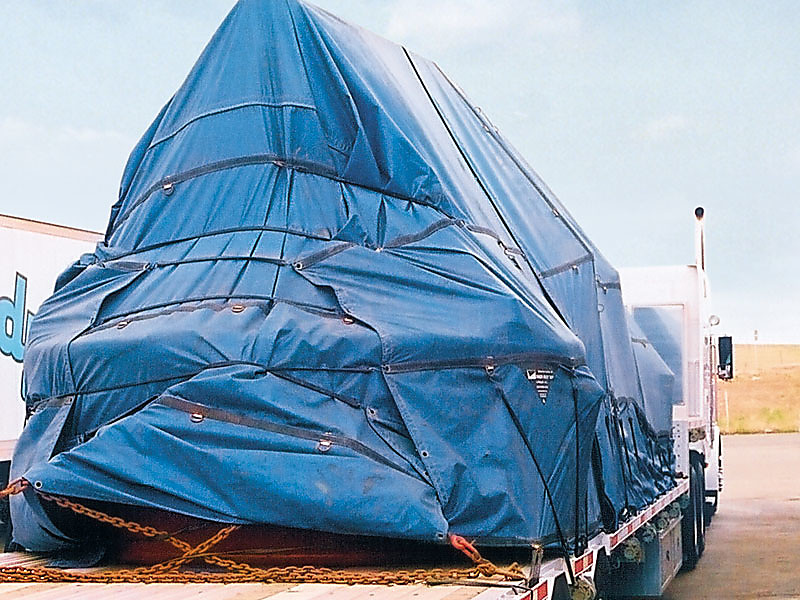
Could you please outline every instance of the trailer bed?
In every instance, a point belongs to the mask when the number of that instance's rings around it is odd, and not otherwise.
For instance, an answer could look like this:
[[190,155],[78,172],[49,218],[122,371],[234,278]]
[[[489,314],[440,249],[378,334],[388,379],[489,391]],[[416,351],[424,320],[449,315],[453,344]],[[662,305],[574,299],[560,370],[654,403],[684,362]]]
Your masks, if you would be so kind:
[[150,600],[178,600],[186,598],[198,598],[202,600],[365,600],[372,598],[392,600],[486,600],[497,598],[497,592],[491,589],[459,586],[444,586],[433,588],[422,585],[389,587],[376,585],[357,585],[351,586],[331,584],[182,584],[83,584],[30,583],[26,584],[0,584],[0,596],[5,600],[28,598],[38,600],[59,600],[71,598],[83,600],[102,600],[109,597],[138,599],[146,596]]
[[[278,600],[364,600],[371,598],[387,598],[391,600],[502,600],[545,600],[551,598],[558,578],[563,578],[567,570],[562,558],[545,561],[541,566],[539,583],[530,590],[496,587],[480,587],[472,585],[400,585],[396,586],[374,585],[308,584],[188,584],[74,583],[0,583],[0,595],[3,599],[32,598],[39,600],[52,600],[64,598],[84,599],[113,597],[118,598],[140,598],[145,592],[149,600],[199,598],[218,600],[259,600],[267,598]],[[592,576],[601,550],[610,555],[613,550],[688,490],[689,480],[683,480],[676,487],[662,495],[651,505],[610,533],[601,533],[590,540],[587,552],[571,559],[573,574]],[[48,559],[25,553],[0,553],[0,567],[22,567],[33,568],[47,566]],[[80,570],[84,572],[101,572],[115,569],[106,567]]]

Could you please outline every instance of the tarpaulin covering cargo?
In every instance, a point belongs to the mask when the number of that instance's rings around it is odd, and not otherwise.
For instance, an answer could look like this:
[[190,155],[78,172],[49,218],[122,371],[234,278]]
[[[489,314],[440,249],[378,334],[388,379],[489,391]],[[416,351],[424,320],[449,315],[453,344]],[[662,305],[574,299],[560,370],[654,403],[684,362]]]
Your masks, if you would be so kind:
[[131,154],[103,243],[66,271],[32,323],[25,358],[26,395],[30,416],[14,456],[12,477],[24,477],[36,485],[12,500],[14,539],[29,550],[56,550],[80,546],[81,536],[66,530],[35,491],[162,510],[220,522],[271,524],[324,531],[439,542],[454,532],[494,546],[585,538],[646,503],[672,482],[656,462],[616,274],[529,167],[434,64],[308,4],[289,0],[241,0],[221,26],[182,86],[161,112]]

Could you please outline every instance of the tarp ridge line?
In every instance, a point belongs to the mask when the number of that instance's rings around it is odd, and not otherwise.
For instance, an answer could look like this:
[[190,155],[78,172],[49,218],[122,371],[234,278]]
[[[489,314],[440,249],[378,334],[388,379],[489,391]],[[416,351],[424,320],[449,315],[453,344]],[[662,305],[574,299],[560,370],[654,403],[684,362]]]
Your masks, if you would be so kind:
[[[265,372],[269,372],[287,370],[302,370],[302,368],[297,368],[289,366],[285,367],[268,367],[264,365],[247,361],[224,361],[217,363],[212,363],[208,364],[203,367],[191,372],[185,372],[179,375],[166,378],[158,378],[113,386],[104,388],[98,388],[90,390],[84,389],[79,389],[67,395],[72,397],[80,395],[89,395],[124,389],[169,381],[185,381],[206,371],[212,369],[225,368],[233,366],[251,366],[256,367]],[[378,371],[379,368],[374,366],[345,368],[317,367],[313,370],[323,371],[322,370],[338,372],[367,372]]]
[[540,273],[540,277],[544,279],[569,270],[582,264],[593,261],[593,257],[590,253],[582,256],[574,260],[543,271]]
[[[485,125],[485,129],[488,133],[498,144],[504,152],[522,174],[529,182],[539,196],[548,206],[553,214],[562,221],[570,234],[574,237],[587,253],[592,254],[591,249],[562,215],[563,209],[556,205],[555,195],[548,188],[547,193],[531,175],[532,169],[527,165],[520,162],[515,155],[511,152],[493,124],[468,100],[462,91],[441,69],[437,64],[432,63],[440,74],[448,83],[469,110]],[[543,292],[549,303],[565,324],[569,323],[560,307],[543,283],[541,278],[536,277]],[[537,272],[526,256],[526,261],[535,277]]]
[[[114,256],[97,263],[101,266],[107,265],[117,268],[117,261],[124,258],[174,244],[183,243],[206,237],[242,232],[257,232],[266,231],[296,235],[324,242],[339,242],[339,240],[317,236],[289,228],[271,227],[247,227],[245,228],[234,228],[204,233],[172,241],[155,244]],[[401,235],[383,245],[384,249],[394,249],[426,238],[436,232],[449,226],[455,225],[476,233],[488,235],[500,243],[505,253],[524,256],[524,252],[517,248],[507,246],[491,229],[466,223],[463,219],[456,219],[445,217],[427,227],[418,233]],[[289,261],[257,255],[250,256],[216,256],[192,258],[163,262],[140,262],[128,261],[130,265],[130,270],[142,270],[197,262],[221,260],[246,260],[251,259],[285,266],[293,263]],[[307,267],[310,263],[305,259],[299,259]],[[376,248],[369,246],[363,246],[372,249]]]
[[607,282],[603,282],[598,279],[597,284],[604,292],[610,289],[614,289],[621,290],[621,283],[618,281]]
[[[503,226],[514,245],[519,248],[521,247],[512,228],[507,221],[505,216],[497,205],[494,198],[490,193],[484,182],[479,175],[475,167],[453,132],[450,125],[435,101],[418,70],[416,65],[407,49],[403,45],[401,47],[411,67],[426,95],[432,107],[436,113],[465,164],[466,164],[475,181],[492,207],[499,220]],[[536,271],[526,255],[521,254],[535,278]],[[502,241],[499,237],[498,240]]]
[[[143,320],[180,312],[189,312],[209,308],[213,310],[223,310],[229,307],[233,302],[251,306],[259,306],[261,302],[266,304],[281,303],[290,305],[310,313],[329,318],[343,318],[346,314],[327,307],[318,306],[278,297],[270,296],[242,295],[213,295],[215,296],[196,297],[168,302],[142,307],[126,312],[113,314],[105,318],[97,325],[91,327],[81,333],[78,337],[116,326],[118,320],[122,319],[132,322]],[[166,308],[171,306],[176,307],[169,310],[165,310],[152,314],[130,317],[139,313]],[[185,304],[198,304],[198,306],[188,307],[180,307]]]
[[[155,402],[174,409],[190,414],[200,414],[205,418],[228,423],[317,442],[327,441],[332,444],[339,445],[366,456],[393,469],[409,474],[409,470],[389,459],[362,443],[347,436],[326,431],[316,431],[291,425],[279,424],[233,412],[208,406],[190,401],[171,394],[164,394]],[[418,477],[415,472],[413,476]]]
[[116,258],[106,260],[96,263],[100,267],[106,267],[113,268],[117,270],[142,271],[203,262],[224,261],[234,261],[239,260],[246,261],[265,262],[281,266],[289,264],[287,261],[281,259],[258,255],[217,255],[215,256],[189,257],[177,260],[152,262],[140,262],[126,261],[123,263],[118,263]]
[[[531,173],[536,173],[529,165],[520,162],[516,155],[509,150],[505,141],[496,128],[481,111],[476,110],[475,106],[468,100],[462,90],[434,63],[434,66],[468,108],[483,123],[487,125],[486,131],[498,144],[520,172],[524,176],[557,218],[562,221],[567,229],[586,252],[592,254],[591,249],[577,232],[569,221],[564,215],[570,215],[556,198],[554,193],[532,177]],[[538,173],[535,178],[540,180]]]
[[381,367],[385,374],[397,374],[418,371],[478,367],[482,368],[493,367],[521,362],[537,362],[566,367],[570,369],[582,366],[583,362],[574,358],[567,359],[561,356],[544,352],[524,352],[496,356],[492,355],[481,357],[471,357],[446,361],[413,361],[385,364]]
[[134,210],[150,198],[155,192],[164,188],[164,186],[182,183],[200,176],[228,169],[265,164],[272,164],[280,168],[286,168],[325,178],[345,184],[388,196],[400,200],[430,207],[447,216],[453,218],[443,209],[432,201],[416,198],[349,180],[340,176],[332,169],[319,163],[302,159],[285,157],[270,153],[260,154],[230,158],[195,167],[171,176],[165,176],[153,184],[122,213],[118,215],[111,231],[112,235],[124,221],[128,219]]
[[337,393],[307,381],[290,375],[284,372],[280,373],[268,368],[267,372],[276,377],[305,388],[309,389],[322,395],[329,396],[337,400],[342,402],[355,409],[363,409],[362,405],[357,399]]
[[389,249],[398,248],[411,243],[424,239],[445,228],[455,225],[463,227],[465,225],[463,220],[458,219],[444,218],[433,223],[417,233],[411,234],[406,234],[398,236],[383,245],[383,248]]
[[188,119],[178,126],[171,132],[162,136],[155,141],[151,142],[146,151],[151,150],[165,141],[175,136],[188,126],[198,121],[208,117],[249,107],[259,106],[269,108],[297,108],[317,112],[317,107],[297,102],[277,102],[255,101],[249,101],[227,106],[216,108],[194,116]]
[[[112,233],[128,218],[134,210],[150,198],[152,194],[168,185],[178,184],[211,173],[234,168],[264,164],[274,164],[278,166],[286,166],[290,168],[302,169],[305,162],[301,159],[294,159],[284,158],[272,153],[259,154],[229,158],[192,168],[174,175],[166,176],[155,182],[121,214],[116,218]],[[326,169],[323,165],[313,165],[321,170]]]
[[[378,371],[375,367],[349,369],[345,368],[337,369],[328,369],[321,367],[309,369],[290,367],[269,367],[259,363],[244,361],[227,361],[210,364],[197,371],[163,380],[159,379],[129,384],[127,387],[133,387],[175,379],[184,381],[198,375],[204,371],[215,369],[222,369],[234,366],[249,366],[299,386],[307,388],[324,396],[329,396],[353,408],[359,409],[363,408],[358,400],[321,387],[302,379],[288,375],[283,371],[301,371],[305,370],[324,371],[342,371],[365,372]],[[87,395],[109,391],[113,391],[114,387],[105,389],[89,391],[82,390],[63,396],[56,396],[40,400],[31,406],[31,414],[47,408],[63,406],[73,403],[77,395]],[[136,408],[141,408],[157,399],[160,396],[154,396]],[[92,434],[94,430],[80,434],[84,436]],[[117,421],[120,417],[109,422]],[[127,414],[136,409],[131,409]]]
[[175,244],[190,242],[209,237],[240,233],[254,233],[261,232],[284,233],[321,241],[331,241],[331,238],[306,232],[288,227],[262,226],[250,226],[234,227],[211,231],[204,231],[195,235],[178,238],[152,244],[114,255],[104,262],[110,262],[130,256],[158,249]]
[[292,263],[294,267],[298,271],[322,261],[344,251],[360,245],[353,242],[341,242],[333,247],[318,251],[297,259]]

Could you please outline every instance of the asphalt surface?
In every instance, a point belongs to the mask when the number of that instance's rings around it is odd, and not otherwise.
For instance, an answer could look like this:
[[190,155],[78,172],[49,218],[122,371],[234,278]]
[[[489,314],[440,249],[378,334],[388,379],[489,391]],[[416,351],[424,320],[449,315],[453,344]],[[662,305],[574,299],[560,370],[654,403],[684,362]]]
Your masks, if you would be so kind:
[[741,599],[761,598],[800,599],[800,434],[729,435],[723,438],[724,490],[718,512],[706,534],[706,550],[695,571],[679,574],[666,590],[665,600]]

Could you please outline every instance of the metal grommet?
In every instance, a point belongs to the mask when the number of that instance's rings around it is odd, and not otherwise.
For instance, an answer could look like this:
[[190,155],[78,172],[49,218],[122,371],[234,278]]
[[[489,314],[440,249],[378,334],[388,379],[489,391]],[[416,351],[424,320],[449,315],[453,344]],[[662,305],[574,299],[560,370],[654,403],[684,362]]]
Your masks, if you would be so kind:
[[351,325],[355,323],[355,319],[347,315],[342,318],[342,322],[347,325]]
[[435,535],[437,539],[444,539],[446,538],[446,534],[441,532],[437,532]]
[[304,268],[304,264],[303,263],[298,261],[299,262],[295,262],[293,265],[296,270],[301,270]]
[[387,364],[388,365],[382,365],[382,371],[387,374],[391,373],[391,366]]
[[190,419],[192,423],[199,423],[203,422],[205,417],[202,413],[193,413],[190,415]]
[[127,321],[121,321],[116,325],[117,329],[123,329],[130,323]]
[[245,310],[245,306],[241,304],[234,304],[231,308],[232,312],[237,314],[242,312]]
[[162,185],[162,190],[164,194],[168,196],[172,194],[174,191],[174,183],[172,182],[167,182]]
[[371,407],[367,409],[368,414],[371,416],[375,416],[377,413],[377,412],[373,407],[372,409]]
[[332,445],[331,440],[327,439],[320,439],[315,449],[323,453],[327,452],[331,449]]
[[420,455],[422,458],[426,458],[429,457],[429,452],[425,450],[420,451]]
[[40,481],[35,481],[33,485],[35,489],[40,489],[43,487],[43,483]]

